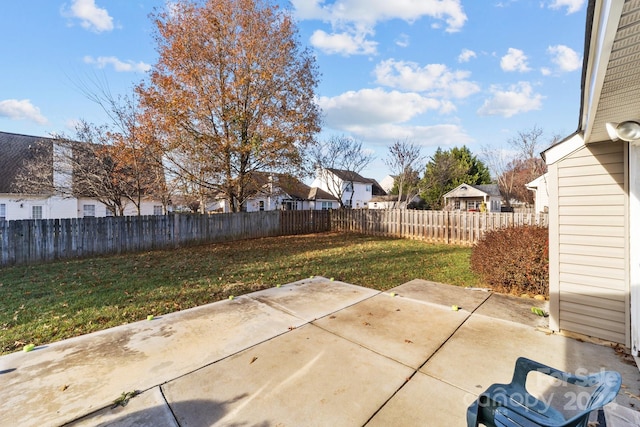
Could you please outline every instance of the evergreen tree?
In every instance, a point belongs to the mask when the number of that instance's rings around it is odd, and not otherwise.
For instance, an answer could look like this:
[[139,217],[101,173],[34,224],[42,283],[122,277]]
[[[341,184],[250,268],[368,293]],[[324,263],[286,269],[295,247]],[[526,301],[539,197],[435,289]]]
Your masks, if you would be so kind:
[[422,188],[424,189],[421,196],[425,201],[429,209],[439,210],[443,208],[443,195],[461,184],[465,183],[470,185],[491,184],[491,179],[488,167],[480,160],[465,146],[460,148],[456,147],[445,151],[440,148],[429,158],[423,179]]

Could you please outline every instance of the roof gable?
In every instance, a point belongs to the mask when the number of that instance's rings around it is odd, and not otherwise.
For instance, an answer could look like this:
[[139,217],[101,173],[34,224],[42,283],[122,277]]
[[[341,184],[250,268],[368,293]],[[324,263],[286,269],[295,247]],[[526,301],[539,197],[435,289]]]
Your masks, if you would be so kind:
[[370,183],[371,180],[363,177],[357,173],[352,171],[338,169],[332,168],[325,169],[330,172],[341,180],[351,182],[366,183]]
[[491,196],[494,197],[500,197],[499,189],[497,184],[472,185],[464,183],[458,186],[444,195],[443,197],[448,198],[462,198]]
[[325,200],[338,201],[337,197],[334,196],[326,191],[322,190],[321,188],[315,187],[310,187],[310,189],[308,197],[309,200]]
[[[293,199],[300,200],[315,200],[319,199],[328,200],[338,200],[334,196],[323,190],[316,187],[310,187],[291,175],[279,173],[257,172],[251,172],[251,177],[252,183],[255,189],[255,194],[264,193],[270,193],[277,190]],[[273,187],[269,188],[270,183]]]

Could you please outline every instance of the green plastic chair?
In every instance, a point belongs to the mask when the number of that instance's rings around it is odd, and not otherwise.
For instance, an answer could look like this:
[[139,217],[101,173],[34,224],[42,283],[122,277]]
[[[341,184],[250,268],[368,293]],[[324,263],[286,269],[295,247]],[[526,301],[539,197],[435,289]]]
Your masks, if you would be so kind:
[[[467,427],[476,427],[481,424],[490,427],[506,427],[521,426],[525,427],[550,426],[586,427],[590,412],[604,406],[615,398],[621,386],[622,379],[619,373],[614,371],[604,371],[584,376],[570,374],[520,356],[516,362],[512,381],[508,384],[493,384],[484,392],[477,399],[467,410]],[[575,393],[577,387],[573,387],[572,392],[561,389],[568,384],[585,388],[585,392],[580,392],[580,396],[588,390],[592,390],[587,401],[576,398],[574,403],[584,403],[571,418],[566,418],[559,410],[529,394],[525,386],[528,372],[535,371],[545,374],[562,381],[557,393],[566,398],[568,393]]]

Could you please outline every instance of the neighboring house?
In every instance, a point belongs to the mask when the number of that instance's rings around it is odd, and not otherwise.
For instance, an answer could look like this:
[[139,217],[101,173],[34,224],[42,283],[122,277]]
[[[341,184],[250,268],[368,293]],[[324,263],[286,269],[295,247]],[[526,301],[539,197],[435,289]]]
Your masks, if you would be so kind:
[[[284,174],[261,172],[252,172],[249,178],[251,182],[248,190],[250,194],[242,205],[242,210],[248,212],[280,210],[323,210],[336,209],[340,206],[337,198],[318,188],[308,186],[292,176]],[[207,212],[213,213],[217,212],[222,213],[230,212],[229,204],[222,196],[208,203]]]
[[501,212],[502,198],[497,184],[471,185],[463,183],[447,193],[443,196],[444,202],[445,210],[469,211]]
[[[552,330],[578,333],[627,346],[635,357],[640,355],[640,139],[640,69],[637,53],[637,42],[640,38],[640,6],[637,1],[589,0],[588,7],[579,125],[575,133],[542,153],[548,167],[549,209],[549,266],[550,302],[549,325]],[[637,131],[625,135],[625,128]]]
[[[111,216],[105,205],[94,199],[82,197],[68,197],[56,193],[55,188],[65,178],[56,173],[53,163],[54,159],[55,140],[51,138],[23,135],[4,132],[0,132],[0,220],[46,219],[65,218],[98,217]],[[51,154],[51,162],[50,169],[41,174],[42,184],[42,190],[31,194],[17,193],[14,184],[28,161],[33,158],[36,147],[42,149]],[[162,203],[151,200],[144,200],[141,209],[143,215],[163,214]],[[137,215],[137,211],[131,202],[125,208],[125,215]]]
[[381,196],[373,196],[372,198],[368,203],[367,207],[370,209],[406,209],[411,206],[419,204],[422,200],[419,196],[415,196],[410,199],[407,204],[407,196],[402,196],[402,200],[398,202],[398,195],[383,195]]
[[526,184],[525,183],[526,188],[534,193],[534,209],[535,213],[547,213],[549,208],[549,194],[547,182],[548,175],[545,173],[532,181]]
[[243,205],[243,210],[249,212],[271,210],[325,210],[338,208],[339,204],[337,198],[319,188],[311,187],[301,182],[297,179],[289,175],[283,174],[255,172],[251,174],[252,184],[255,188],[252,195],[247,199]]
[[322,168],[317,170],[316,177],[311,186],[316,187],[332,195],[337,198],[341,198],[345,207],[356,208],[366,208],[370,200],[375,196],[381,196],[387,194],[375,179],[365,178],[355,172],[330,168]]

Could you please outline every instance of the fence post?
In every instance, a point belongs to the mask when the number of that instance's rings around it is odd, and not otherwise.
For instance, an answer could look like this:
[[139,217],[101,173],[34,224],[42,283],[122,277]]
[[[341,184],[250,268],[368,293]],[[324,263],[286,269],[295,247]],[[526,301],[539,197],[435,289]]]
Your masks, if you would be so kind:
[[449,211],[445,211],[445,243],[448,244],[449,244],[450,240],[449,219]]

